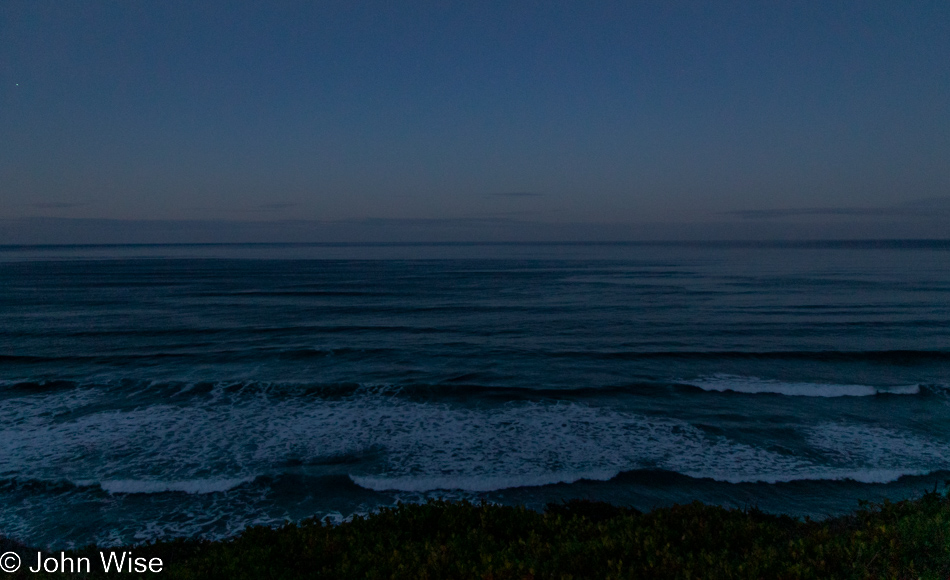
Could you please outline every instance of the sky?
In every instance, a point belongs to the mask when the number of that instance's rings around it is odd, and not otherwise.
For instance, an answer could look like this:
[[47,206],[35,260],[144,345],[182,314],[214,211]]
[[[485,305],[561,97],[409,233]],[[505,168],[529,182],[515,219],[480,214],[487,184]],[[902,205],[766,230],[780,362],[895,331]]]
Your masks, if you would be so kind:
[[4,0],[0,5],[0,243],[219,241],[388,241],[760,238],[950,237],[950,1],[624,2],[395,2],[84,1]]

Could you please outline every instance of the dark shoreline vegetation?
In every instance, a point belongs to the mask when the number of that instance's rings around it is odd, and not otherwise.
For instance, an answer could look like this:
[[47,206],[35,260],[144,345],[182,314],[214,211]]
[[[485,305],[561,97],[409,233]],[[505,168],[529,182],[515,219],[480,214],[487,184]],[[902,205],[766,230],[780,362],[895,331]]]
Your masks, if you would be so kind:
[[[767,514],[756,509],[728,509],[696,502],[642,513],[635,509],[582,500],[549,505],[543,514],[521,507],[439,501],[401,505],[335,525],[313,519],[276,528],[252,527],[233,538],[220,541],[177,539],[106,550],[131,552],[135,557],[161,558],[165,567],[159,574],[122,573],[123,577],[260,579],[327,578],[469,578],[476,579],[683,578],[736,578],[815,579],[848,578],[944,579],[950,576],[950,493],[930,492],[917,499],[876,504],[865,502],[852,514],[819,521]],[[9,578],[54,578],[112,576],[101,571],[98,548],[94,546],[67,552],[66,556],[91,558],[92,574],[32,573],[26,568],[35,566],[37,550],[0,538],[2,551],[16,549],[23,557],[23,567]],[[59,552],[44,552],[44,556],[59,556]]]

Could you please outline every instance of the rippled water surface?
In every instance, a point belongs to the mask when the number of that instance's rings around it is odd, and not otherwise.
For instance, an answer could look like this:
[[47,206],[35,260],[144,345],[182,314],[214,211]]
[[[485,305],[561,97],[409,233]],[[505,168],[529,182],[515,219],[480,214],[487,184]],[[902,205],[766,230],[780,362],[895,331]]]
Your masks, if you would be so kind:
[[623,245],[0,247],[0,533],[46,547],[139,541],[175,535],[223,537],[254,523],[274,523],[316,515],[340,519],[393,503],[437,497],[479,499],[536,506],[577,496],[647,508],[695,499],[819,517],[852,509],[858,498],[911,497],[950,475],[950,245],[879,243],[779,247]]

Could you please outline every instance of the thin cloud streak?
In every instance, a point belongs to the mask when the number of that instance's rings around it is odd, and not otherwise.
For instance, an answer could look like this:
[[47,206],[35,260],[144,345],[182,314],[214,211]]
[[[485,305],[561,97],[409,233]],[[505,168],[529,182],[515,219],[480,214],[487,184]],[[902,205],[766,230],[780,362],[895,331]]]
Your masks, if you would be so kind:
[[271,210],[275,210],[286,209],[299,206],[301,204],[295,203],[268,203],[266,204],[261,204],[254,207],[254,209],[267,211]]
[[780,219],[805,216],[846,216],[850,217],[869,216],[880,216],[893,215],[895,211],[893,208],[861,208],[857,207],[827,208],[809,208],[754,210],[741,210],[724,213],[746,219]]
[[950,197],[933,197],[906,202],[894,206],[876,207],[829,207],[785,208],[758,210],[740,210],[723,213],[748,220],[769,219],[783,219],[799,217],[823,216],[830,217],[880,217],[895,218],[938,217],[950,213]]
[[362,243],[549,242],[700,241],[725,240],[932,239],[950,240],[950,220],[942,219],[865,220],[859,219],[816,222],[785,220],[733,220],[707,223],[560,223],[498,218],[400,219],[373,219],[326,221],[291,220],[247,221],[183,220],[128,220],[45,218],[0,219],[0,245],[49,244],[278,243]]
[[349,220],[330,221],[322,223],[337,225],[359,225],[383,227],[477,227],[516,224],[521,220],[493,217],[473,217],[471,218],[371,218]]
[[518,192],[507,192],[491,193],[486,195],[489,197],[497,197],[518,198],[522,198],[541,197],[545,194],[538,192],[520,191]]
[[68,209],[90,205],[88,203],[70,202],[37,202],[30,204],[30,207],[41,209]]

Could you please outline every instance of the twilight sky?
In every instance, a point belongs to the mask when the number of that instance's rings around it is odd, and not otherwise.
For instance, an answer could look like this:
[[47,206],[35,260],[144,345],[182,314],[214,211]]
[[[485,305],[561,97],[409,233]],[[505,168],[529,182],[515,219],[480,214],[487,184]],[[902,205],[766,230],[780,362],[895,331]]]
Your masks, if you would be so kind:
[[149,241],[278,241],[392,239],[622,239],[678,237],[950,237],[950,1],[631,2],[192,2],[4,0],[0,5],[0,243],[80,241],[143,241],[128,232],[155,230]]

